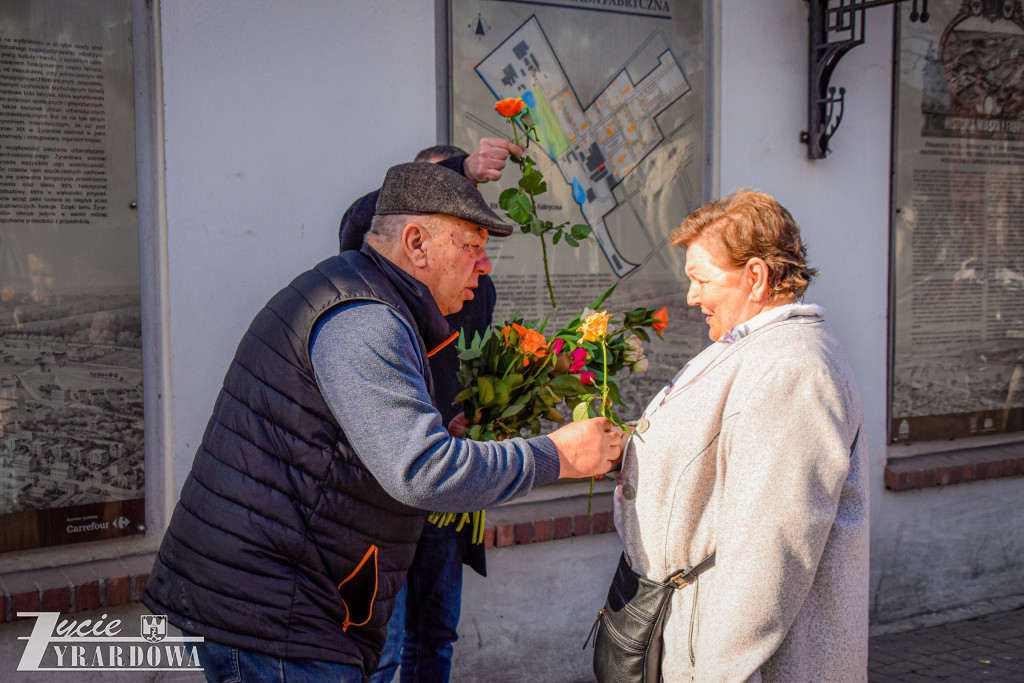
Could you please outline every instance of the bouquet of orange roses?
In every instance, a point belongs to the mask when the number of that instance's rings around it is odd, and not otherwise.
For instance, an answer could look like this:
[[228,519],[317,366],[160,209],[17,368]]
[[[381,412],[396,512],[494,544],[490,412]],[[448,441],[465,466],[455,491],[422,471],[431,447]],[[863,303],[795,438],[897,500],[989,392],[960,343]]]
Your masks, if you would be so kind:
[[[624,406],[615,378],[646,370],[648,365],[643,346],[649,339],[648,328],[661,337],[667,325],[666,308],[655,311],[638,308],[620,315],[597,310],[615,289],[615,285],[554,334],[545,337],[546,320],[529,323],[516,319],[494,327],[466,342],[460,338],[458,349],[460,361],[459,379],[464,389],[454,400],[463,404],[465,414],[475,421],[466,431],[466,437],[476,440],[489,440],[540,434],[543,419],[558,423],[566,420],[560,408],[564,404],[576,420],[604,415],[623,428],[625,422],[614,412],[613,405]],[[483,513],[431,513],[430,521],[440,524],[470,522],[482,535]]]
[[608,417],[621,426],[623,422],[610,407],[613,403],[624,407],[614,378],[625,372],[629,374],[648,369],[642,343],[651,339],[645,329],[651,329],[660,336],[667,325],[665,307],[658,311],[638,308],[620,315],[597,310],[614,290],[615,285],[550,337],[545,336],[546,320],[528,323],[518,318],[474,337],[467,345],[461,339],[458,347],[461,363],[459,378],[464,390],[454,399],[463,404],[465,414],[476,417],[465,436],[479,440],[498,439],[521,435],[524,430],[533,435],[540,434],[542,418],[561,423],[565,418],[558,408],[564,402],[577,419],[600,415]]

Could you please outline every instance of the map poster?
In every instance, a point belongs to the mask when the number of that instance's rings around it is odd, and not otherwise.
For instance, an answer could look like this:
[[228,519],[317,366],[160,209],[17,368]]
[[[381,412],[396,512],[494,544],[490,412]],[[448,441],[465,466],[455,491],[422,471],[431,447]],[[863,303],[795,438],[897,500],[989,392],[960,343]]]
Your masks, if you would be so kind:
[[[492,109],[499,98],[522,97],[540,133],[528,151],[547,181],[548,191],[538,197],[538,214],[547,221],[589,224],[594,238],[576,246],[546,244],[556,308],[551,307],[545,282],[539,236],[520,233],[488,243],[498,297],[495,322],[518,315],[530,321],[548,316],[550,330],[565,323],[616,282],[619,286],[606,304],[609,311],[668,307],[669,327],[664,339],[646,345],[650,371],[632,376],[619,387],[630,410],[619,412],[625,419],[637,417],[653,394],[703,347],[700,311],[686,306],[685,250],[667,243],[670,232],[701,202],[704,147],[704,61],[702,1],[696,0],[654,0],[641,2],[450,0],[452,143],[471,152],[482,137],[513,137],[508,122]],[[500,191],[516,186],[521,173],[510,163],[500,181],[479,186],[496,213]]]
[[910,6],[899,5],[894,166],[892,272],[893,312],[891,440],[902,442],[979,436],[1024,430],[1024,12],[1020,3],[995,0],[941,0],[928,3],[928,22],[910,23]]
[[0,552],[139,534],[144,531],[144,444],[139,253],[137,226],[133,70],[130,0],[5,0],[0,6],[0,529]]

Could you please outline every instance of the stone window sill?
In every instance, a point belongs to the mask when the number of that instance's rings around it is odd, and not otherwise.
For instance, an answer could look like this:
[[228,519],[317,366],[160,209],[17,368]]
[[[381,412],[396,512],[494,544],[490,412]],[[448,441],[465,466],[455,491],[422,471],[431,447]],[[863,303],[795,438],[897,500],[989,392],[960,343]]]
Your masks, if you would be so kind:
[[900,491],[960,484],[981,480],[1012,476],[1024,475],[1024,442],[959,450],[894,459],[888,459],[884,475],[885,488],[894,491]]

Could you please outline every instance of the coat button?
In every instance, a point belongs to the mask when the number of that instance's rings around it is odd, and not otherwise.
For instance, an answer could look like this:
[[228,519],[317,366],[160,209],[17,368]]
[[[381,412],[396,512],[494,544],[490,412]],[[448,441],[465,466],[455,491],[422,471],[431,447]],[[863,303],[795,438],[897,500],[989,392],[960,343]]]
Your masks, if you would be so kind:
[[624,484],[622,490],[622,494],[624,499],[629,500],[633,500],[635,497],[635,490],[632,486],[628,484]]
[[647,418],[641,418],[638,422],[636,427],[636,431],[641,434],[645,433],[651,424]]

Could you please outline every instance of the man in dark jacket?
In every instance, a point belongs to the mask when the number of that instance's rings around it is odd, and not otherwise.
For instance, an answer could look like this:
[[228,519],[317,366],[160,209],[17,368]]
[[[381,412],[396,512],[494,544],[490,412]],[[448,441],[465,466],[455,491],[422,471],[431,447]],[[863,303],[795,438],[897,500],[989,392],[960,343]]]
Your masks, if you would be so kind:
[[[547,436],[491,442],[472,442],[447,432],[433,403],[433,383],[427,359],[456,338],[443,316],[460,310],[491,266],[484,248],[489,235],[509,235],[513,228],[495,215],[467,178],[434,164],[415,162],[390,168],[380,191],[373,226],[362,249],[334,256],[294,279],[255,317],[234,358],[148,581],[142,602],[185,632],[205,638],[199,655],[209,680],[297,680],[318,678],[361,683],[375,669],[396,595],[410,566],[427,510],[474,511],[518,496],[560,477],[584,477],[605,472],[620,455],[624,435],[603,417],[569,424]],[[457,435],[464,421],[454,420],[448,428]]]
[[[370,683],[391,683],[400,665],[402,683],[446,683],[450,677],[452,655],[461,612],[462,564],[467,564],[480,574],[486,576],[484,545],[472,543],[473,527],[466,524],[460,533],[454,524],[438,527],[428,523],[424,526],[405,585],[396,598],[396,606],[388,625],[386,641],[377,670],[370,676]],[[521,155],[525,150],[510,141],[498,138],[483,138],[472,155],[455,146],[439,144],[417,152],[414,160],[435,163],[464,175],[476,185],[498,178],[510,154]],[[462,388],[457,378],[459,361],[454,345],[449,345],[429,358],[429,363],[435,386],[435,396],[443,424],[448,424],[460,410],[453,400]],[[480,276],[474,298],[465,302],[462,310],[446,317],[451,326],[470,338],[491,326],[497,291],[487,274]],[[376,190],[355,201],[344,214],[339,229],[340,252],[360,249],[371,224],[379,192]]]

